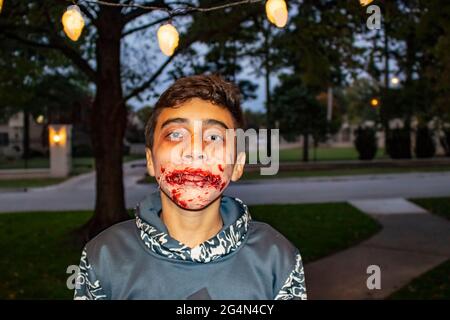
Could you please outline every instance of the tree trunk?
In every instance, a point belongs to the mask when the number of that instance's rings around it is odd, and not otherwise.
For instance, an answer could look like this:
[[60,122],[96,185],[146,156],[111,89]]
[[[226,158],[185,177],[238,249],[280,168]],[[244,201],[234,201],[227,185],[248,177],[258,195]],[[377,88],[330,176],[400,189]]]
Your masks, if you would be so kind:
[[303,160],[304,162],[308,162],[309,160],[309,135],[308,133],[304,133],[303,138]]
[[24,167],[28,169],[28,161],[29,157],[30,141],[29,136],[30,136],[29,132],[29,128],[30,124],[29,117],[30,113],[26,110],[24,110],[23,113],[23,150],[22,159],[24,159]]
[[93,216],[79,231],[79,235],[84,243],[108,227],[116,223],[130,218],[126,211],[124,197],[122,161],[123,153],[123,142],[126,125],[126,119],[127,113],[121,85],[120,64],[120,50],[122,26],[120,11],[113,8],[101,7],[98,20],[99,26],[96,46],[97,54],[97,82],[96,94],[91,115],[91,136],[95,160],[96,180],[96,195],[95,212]]
[[271,138],[270,131],[273,126],[272,120],[273,122],[272,116],[270,82],[270,77],[271,73],[270,62],[269,29],[270,26],[264,27],[263,24],[264,46],[264,59],[265,79],[266,101],[266,119],[268,134],[266,142],[267,156],[270,157],[272,153],[271,152]]

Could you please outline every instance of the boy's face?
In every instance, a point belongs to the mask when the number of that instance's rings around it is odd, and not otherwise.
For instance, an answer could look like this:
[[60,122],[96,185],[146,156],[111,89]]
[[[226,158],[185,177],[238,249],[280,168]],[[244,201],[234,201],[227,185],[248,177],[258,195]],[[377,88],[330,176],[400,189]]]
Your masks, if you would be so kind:
[[197,210],[204,208],[219,197],[231,180],[236,181],[242,176],[245,159],[245,153],[239,154],[235,162],[235,137],[229,129],[234,129],[234,122],[231,113],[226,109],[201,99],[194,98],[174,108],[166,108],[162,110],[157,120],[154,133],[153,150],[147,149],[147,165],[149,174],[156,177],[162,191],[178,205],[184,209]]

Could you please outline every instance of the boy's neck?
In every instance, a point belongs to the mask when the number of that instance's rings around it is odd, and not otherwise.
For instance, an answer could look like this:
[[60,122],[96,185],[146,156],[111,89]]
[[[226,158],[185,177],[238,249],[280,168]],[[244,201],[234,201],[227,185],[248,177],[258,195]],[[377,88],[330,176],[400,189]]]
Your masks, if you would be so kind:
[[161,192],[161,202],[162,206],[161,219],[166,226],[170,236],[180,242],[192,248],[216,235],[221,230],[223,223],[220,211],[220,197],[217,199],[204,209],[196,211],[186,210],[179,207],[163,192]]

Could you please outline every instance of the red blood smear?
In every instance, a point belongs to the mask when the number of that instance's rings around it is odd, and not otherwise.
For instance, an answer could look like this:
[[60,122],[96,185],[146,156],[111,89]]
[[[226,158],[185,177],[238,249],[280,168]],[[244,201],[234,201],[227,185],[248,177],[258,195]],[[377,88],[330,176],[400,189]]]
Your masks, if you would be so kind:
[[224,170],[221,164],[219,164],[218,167],[221,172],[225,171]]
[[179,203],[179,197],[180,195],[179,190],[176,190],[174,189],[170,192],[172,193],[172,197],[174,201],[174,202]]
[[220,191],[224,188],[226,183],[224,182],[223,182],[220,187]]
[[170,192],[172,193],[172,197],[173,201],[182,207],[185,208],[187,207],[187,203],[184,201],[179,199],[180,197],[180,193],[179,189],[174,189]]
[[179,200],[178,203],[180,206],[186,208],[187,207],[187,203],[185,201]]
[[163,167],[161,167],[161,173],[164,173],[165,172],[165,168]]
[[222,183],[220,175],[215,175],[210,172],[200,169],[188,168],[181,170],[175,170],[171,172],[165,177],[167,182],[170,184],[182,185],[186,183],[192,183],[202,188],[206,186],[211,186],[215,188],[219,189]]

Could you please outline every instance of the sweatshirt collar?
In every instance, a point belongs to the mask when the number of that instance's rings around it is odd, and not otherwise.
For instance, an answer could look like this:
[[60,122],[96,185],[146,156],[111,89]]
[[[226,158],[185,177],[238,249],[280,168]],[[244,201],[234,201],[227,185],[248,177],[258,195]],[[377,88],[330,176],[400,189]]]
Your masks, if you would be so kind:
[[155,253],[171,259],[195,262],[206,263],[223,257],[237,250],[244,240],[248,230],[248,226],[251,219],[247,206],[239,199],[226,196],[221,197],[220,212],[224,223],[222,229],[213,237],[191,249],[184,244],[170,237],[167,228],[160,218],[159,213],[161,210],[161,201],[159,191],[147,197],[145,200],[138,204],[135,210],[136,224],[140,232],[140,236],[146,247]]

